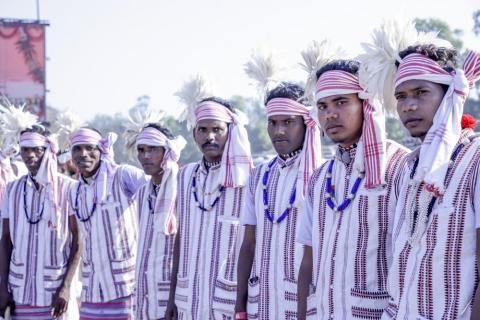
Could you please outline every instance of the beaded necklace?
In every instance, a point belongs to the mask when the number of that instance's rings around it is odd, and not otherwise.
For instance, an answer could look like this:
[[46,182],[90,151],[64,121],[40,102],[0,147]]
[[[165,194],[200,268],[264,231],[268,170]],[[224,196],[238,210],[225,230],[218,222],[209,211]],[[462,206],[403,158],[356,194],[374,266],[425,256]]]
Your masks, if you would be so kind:
[[[333,158],[329,164],[326,176],[327,180],[326,181],[326,203],[333,211],[338,212],[343,212],[351,203],[355,197],[358,190],[361,182],[365,175],[365,173],[360,171],[358,176],[354,183],[350,193],[343,201],[340,205],[336,205],[335,195],[335,191],[332,184],[333,168],[335,160]],[[348,182],[347,186],[350,184]]]
[[205,160],[204,159],[204,163],[207,168],[209,168],[220,165],[221,161],[213,162],[209,162]]
[[78,186],[76,191],[75,204],[74,208],[77,218],[82,222],[86,222],[90,220],[96,210],[97,205],[96,192],[93,199],[93,204],[91,209],[86,218],[84,218],[80,215],[79,210],[78,201],[80,190],[81,183],[79,182],[78,181]]
[[212,210],[219,200],[225,188],[223,185],[219,185],[217,191],[217,195],[216,197],[210,206],[205,207],[205,204],[200,204],[197,193],[197,183],[196,178],[198,171],[200,167],[200,164],[198,164],[194,172],[192,182],[192,190],[194,198],[195,204],[202,212],[207,212]]
[[267,190],[269,174],[270,170],[277,161],[277,157],[270,161],[270,162],[265,170],[262,180],[263,195],[264,211],[266,217],[270,222],[275,223],[279,223],[283,221],[289,214],[292,208],[296,198],[296,183],[294,183],[289,199],[289,203],[287,207],[279,217],[275,221],[274,214],[270,212],[268,205],[268,194]]
[[[45,202],[46,201],[43,201],[41,209],[39,213],[34,214],[33,213],[31,217],[28,216],[27,209],[27,193],[26,188],[28,177],[26,177],[23,188],[23,205],[24,213],[28,223],[31,224],[37,224],[42,218],[44,212]],[[35,220],[34,217],[38,217]]]
[[285,160],[293,157],[299,154],[302,150],[302,148],[301,148],[299,149],[298,149],[289,153],[285,154],[281,154],[280,156]]
[[[407,198],[407,203],[411,205],[407,209],[407,220],[409,227],[410,243],[419,238],[420,230],[418,227],[418,221],[421,221],[426,224],[436,202],[437,198],[432,192],[428,192],[418,195],[418,193],[424,184],[424,182],[415,181],[414,178],[419,161],[417,157],[409,176],[410,178],[409,185],[410,189]],[[448,175],[459,153],[465,145],[463,143],[458,145],[452,154],[449,163],[446,176]],[[418,205],[416,204],[418,199]],[[428,203],[428,206],[424,205]]]

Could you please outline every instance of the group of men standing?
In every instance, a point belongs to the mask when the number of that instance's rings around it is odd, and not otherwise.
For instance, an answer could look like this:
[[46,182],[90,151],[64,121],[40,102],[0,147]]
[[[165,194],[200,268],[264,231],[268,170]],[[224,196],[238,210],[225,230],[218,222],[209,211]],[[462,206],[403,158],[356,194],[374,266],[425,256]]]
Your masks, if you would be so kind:
[[[480,76],[480,54],[468,53],[463,68],[458,68],[456,49],[431,43],[412,42],[389,59],[375,62],[375,52],[387,52],[374,42],[369,53],[356,60],[331,59],[314,70],[315,90],[307,93],[301,86],[283,81],[266,93],[267,130],[277,156],[253,168],[244,116],[226,101],[214,96],[200,97],[187,106],[187,116],[196,143],[202,154],[202,160],[178,168],[178,161],[185,142],[157,123],[144,124],[133,142],[143,171],[128,165],[117,165],[113,159],[114,133],[103,136],[93,128],[81,127],[70,134],[69,143],[72,159],[81,176],[77,182],[56,172],[56,143],[45,128],[36,123],[18,131],[20,154],[30,173],[7,184],[3,197],[0,251],[0,316],[9,305],[14,319],[74,319],[77,305],[71,290],[80,263],[81,293],[79,319],[458,319],[480,319],[480,298],[477,292],[480,251],[480,144],[470,123],[461,117],[468,91]],[[411,136],[421,138],[421,146],[412,152],[386,138],[383,96],[395,96],[398,115]],[[331,159],[321,159],[321,131],[339,146]],[[394,78],[385,77],[387,68],[392,69]],[[388,92],[388,80],[395,92]]]

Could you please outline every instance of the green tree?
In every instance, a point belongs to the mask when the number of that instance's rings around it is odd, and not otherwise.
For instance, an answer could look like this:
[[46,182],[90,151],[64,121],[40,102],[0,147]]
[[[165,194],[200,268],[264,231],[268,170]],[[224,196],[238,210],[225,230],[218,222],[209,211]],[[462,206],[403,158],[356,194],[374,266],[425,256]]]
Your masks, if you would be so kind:
[[474,25],[473,30],[474,34],[478,36],[480,35],[480,10],[476,10],[472,15],[474,21]]
[[417,18],[413,21],[415,21],[416,29],[420,31],[427,32],[438,32],[438,36],[443,39],[447,40],[456,48],[461,52],[463,49],[464,44],[461,38],[463,34],[463,31],[459,29],[452,29],[448,24],[448,23],[440,19],[434,18],[423,19],[421,18]]

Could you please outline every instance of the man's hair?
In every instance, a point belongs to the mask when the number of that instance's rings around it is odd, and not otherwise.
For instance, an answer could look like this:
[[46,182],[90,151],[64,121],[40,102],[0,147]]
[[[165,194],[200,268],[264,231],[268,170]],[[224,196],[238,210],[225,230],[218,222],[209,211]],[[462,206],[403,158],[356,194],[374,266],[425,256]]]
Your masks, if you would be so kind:
[[214,96],[210,96],[201,100],[199,103],[211,101],[219,104],[222,105],[228,109],[233,112],[233,107],[230,102],[226,100],[219,97]]
[[316,71],[316,75],[317,81],[321,76],[322,74],[328,71],[332,71],[337,70],[347,72],[353,75],[358,75],[358,71],[360,66],[360,64],[358,61],[352,60],[338,59],[340,60],[335,60],[329,63],[328,63]]
[[41,123],[40,125],[33,125],[33,126],[22,131],[21,132],[20,134],[26,133],[28,132],[37,133],[46,137],[47,137],[51,134],[49,130]]
[[[448,72],[453,71],[457,66],[457,59],[458,53],[456,49],[452,48],[438,47],[432,44],[426,44],[420,45],[410,46],[400,52],[399,53],[400,58],[404,58],[409,55],[415,53],[421,54],[437,62],[441,68]],[[396,60],[396,66],[399,67],[399,62]]]
[[300,85],[288,82],[281,82],[280,84],[271,90],[267,93],[265,101],[265,105],[271,100],[277,98],[285,98],[293,100],[308,106],[308,100],[304,96],[305,91]]
[[156,129],[162,133],[170,140],[172,140],[176,138],[168,128],[164,127],[157,123],[149,123],[143,127],[146,128],[152,128]]

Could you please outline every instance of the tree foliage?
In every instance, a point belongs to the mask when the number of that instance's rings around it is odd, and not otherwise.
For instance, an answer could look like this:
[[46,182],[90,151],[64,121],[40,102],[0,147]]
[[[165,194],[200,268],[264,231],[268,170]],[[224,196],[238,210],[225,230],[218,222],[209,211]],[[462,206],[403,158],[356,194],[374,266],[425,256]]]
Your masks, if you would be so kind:
[[430,18],[426,19],[416,18],[415,23],[417,30],[425,32],[437,32],[439,37],[443,39],[447,40],[456,48],[460,51],[462,51],[464,45],[462,39],[463,31],[459,29],[452,29],[448,24],[448,23],[440,19],[434,18]]

